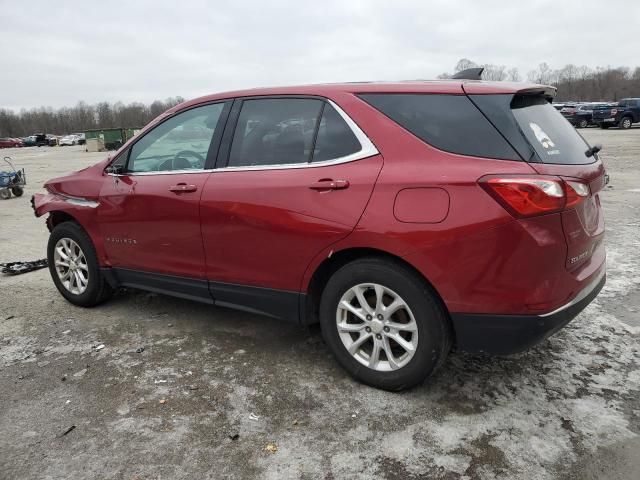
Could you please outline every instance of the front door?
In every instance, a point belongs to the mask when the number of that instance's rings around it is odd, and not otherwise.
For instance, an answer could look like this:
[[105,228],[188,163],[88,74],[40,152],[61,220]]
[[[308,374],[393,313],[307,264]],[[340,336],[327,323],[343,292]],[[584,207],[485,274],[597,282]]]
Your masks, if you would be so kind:
[[207,162],[209,155],[217,146],[217,131],[222,130],[224,102],[195,107],[176,114],[146,133],[113,162],[123,166],[123,173],[109,176],[102,187],[98,215],[108,261],[111,266],[124,269],[203,279],[205,275],[205,263],[200,224],[199,203],[205,183],[210,173]]

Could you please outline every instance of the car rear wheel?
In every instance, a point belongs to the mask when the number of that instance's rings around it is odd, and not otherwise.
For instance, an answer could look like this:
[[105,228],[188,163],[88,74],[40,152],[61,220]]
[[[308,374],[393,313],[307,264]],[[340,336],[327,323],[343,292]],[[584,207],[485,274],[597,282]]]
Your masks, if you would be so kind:
[[47,255],[50,273],[55,285],[64,298],[73,304],[85,307],[91,307],[103,302],[111,296],[112,290],[100,271],[94,246],[90,238],[84,230],[75,222],[65,222],[56,226],[51,233],[48,244]]
[[578,123],[578,128],[587,128],[588,124],[588,121],[585,119],[581,119]]
[[320,318],[323,335],[328,346],[339,362],[352,376],[366,384],[387,390],[397,391],[420,384],[442,364],[451,348],[452,337],[448,318],[431,288],[416,272],[395,261],[377,258],[369,258],[352,262],[338,270],[330,279],[322,295],[320,309]]
[[632,122],[631,118],[627,117],[624,117],[620,122],[619,127],[622,129],[627,129],[631,128],[632,124]]

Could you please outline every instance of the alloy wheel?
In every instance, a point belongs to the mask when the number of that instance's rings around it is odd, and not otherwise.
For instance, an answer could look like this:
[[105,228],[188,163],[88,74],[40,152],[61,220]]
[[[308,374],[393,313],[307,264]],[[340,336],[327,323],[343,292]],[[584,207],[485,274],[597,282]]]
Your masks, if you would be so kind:
[[355,285],[347,290],[339,301],[336,313],[336,324],[340,339],[349,354],[361,364],[376,371],[390,371],[400,369],[409,363],[416,351],[418,344],[418,326],[409,306],[397,293],[382,285],[373,283]]
[[69,238],[61,238],[56,244],[54,250],[54,260],[55,270],[61,283],[67,291],[75,295],[81,295],[87,288],[89,281],[89,269],[85,255],[79,245],[73,240]]

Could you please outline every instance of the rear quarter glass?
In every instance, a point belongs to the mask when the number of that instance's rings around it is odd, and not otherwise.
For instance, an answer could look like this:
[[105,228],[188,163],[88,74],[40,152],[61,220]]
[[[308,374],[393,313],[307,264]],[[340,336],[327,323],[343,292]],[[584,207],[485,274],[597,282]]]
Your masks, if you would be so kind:
[[[471,99],[528,161],[552,164],[569,165],[591,164],[597,159],[593,157],[587,157],[585,153],[590,147],[570,123],[543,96],[525,95],[470,95]],[[529,156],[525,156],[526,151],[531,152]],[[528,150],[524,142],[529,145]]]
[[514,149],[469,99],[466,95],[438,94],[421,94],[371,93],[357,95],[364,101],[429,145],[448,152],[470,156],[509,160],[522,160],[521,156]]

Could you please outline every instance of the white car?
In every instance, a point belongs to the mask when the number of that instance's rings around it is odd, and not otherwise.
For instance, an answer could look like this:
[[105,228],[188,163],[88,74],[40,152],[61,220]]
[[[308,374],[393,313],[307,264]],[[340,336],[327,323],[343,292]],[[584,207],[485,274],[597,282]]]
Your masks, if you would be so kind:
[[79,139],[77,135],[66,135],[59,140],[59,145],[62,146],[73,146],[77,144]]

